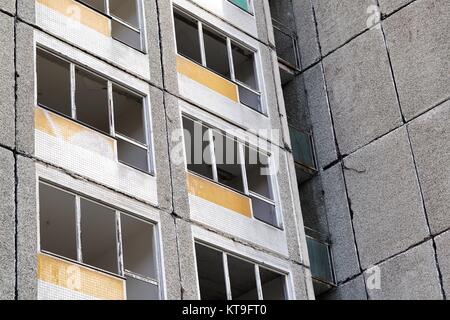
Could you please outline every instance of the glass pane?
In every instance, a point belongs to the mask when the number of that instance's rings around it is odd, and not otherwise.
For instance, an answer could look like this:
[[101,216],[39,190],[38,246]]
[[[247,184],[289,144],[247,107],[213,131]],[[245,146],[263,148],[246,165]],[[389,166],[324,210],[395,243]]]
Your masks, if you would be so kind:
[[226,137],[221,133],[214,131],[214,150],[217,167],[219,182],[239,191],[243,192],[244,190],[241,163],[239,155],[239,145],[234,138]]
[[269,165],[269,158],[265,155],[259,152],[253,148],[245,147],[246,166],[246,170],[249,190],[265,197],[273,200],[273,196],[271,183],[271,179]]
[[205,50],[206,60],[206,64],[208,68],[227,78],[230,78],[230,70],[226,38],[204,25],[203,28],[203,33]]
[[114,112],[115,128],[116,132],[120,133],[128,137],[136,140],[144,144],[147,143],[145,132],[145,117],[143,103],[143,98],[113,84],[113,100]]
[[316,168],[314,159],[314,155],[312,143],[311,136],[298,130],[291,127],[289,128],[292,146],[293,156],[295,161],[305,165],[311,168]]
[[179,13],[175,12],[174,15],[175,28],[177,47],[177,52],[182,55],[191,59],[201,64],[202,63],[200,45],[198,26],[197,21]]
[[239,81],[245,84],[252,89],[256,91],[259,90],[256,77],[254,52],[240,46],[233,42],[232,43],[232,48],[235,78]]
[[127,300],[159,300],[159,291],[158,286],[128,276],[126,279]]
[[106,0],[81,0],[79,1],[95,9],[104,13],[106,13],[105,11],[104,1]]
[[77,119],[82,122],[105,133],[110,134],[109,123],[108,96],[107,89],[107,81],[88,72],[77,68],[76,71],[76,90],[75,94],[77,114]]
[[276,46],[276,50],[278,57],[292,65],[292,66],[297,67],[298,63],[297,64],[296,47],[296,41],[294,37],[290,34],[282,31],[276,27],[274,27],[274,33]]
[[42,250],[50,252],[73,260],[77,260],[76,229],[76,217],[75,196],[56,188],[40,183],[39,188],[40,241]]
[[285,284],[285,276],[281,274],[271,271],[260,266],[259,270],[263,295],[264,300],[286,300]]
[[195,247],[196,251],[197,267],[201,299],[204,300],[226,300],[227,298],[223,265],[223,253],[202,245],[196,243]]
[[310,259],[311,271],[313,277],[330,283],[334,283],[329,251],[329,247],[325,244],[314,239],[309,237],[306,237],[309,256]]
[[83,262],[89,265],[114,273],[118,273],[117,237],[116,230],[115,211],[85,199],[81,199],[80,203],[81,213],[81,241]]
[[138,8],[136,0],[109,0],[109,6],[110,14],[114,16],[119,18],[130,25],[139,30],[139,23]]
[[152,225],[127,215],[123,214],[121,216],[121,228],[124,264],[125,269],[148,278],[157,279],[153,227]]
[[37,74],[37,98],[38,104],[45,106],[67,116],[71,117],[71,94],[70,90],[71,86],[70,81],[70,64],[44,51],[38,49],[37,52],[36,62]]
[[232,297],[233,300],[258,300],[258,296],[256,284],[255,269],[255,265],[240,259],[236,258],[232,256],[228,256],[228,265]]
[[184,138],[188,170],[208,178],[213,179],[212,163],[210,154],[208,129],[196,121],[193,121],[187,118],[183,117]]
[[148,156],[147,149],[142,148],[119,138],[117,140],[118,156],[118,160],[123,163],[146,172],[149,172]]
[[240,102],[241,103],[259,112],[262,112],[261,99],[260,95],[248,89],[241,85],[238,85],[239,94]]
[[242,9],[246,11],[249,11],[249,7],[248,0],[231,0],[229,1],[233,3]]
[[141,37],[140,33],[113,19],[111,21],[111,34],[113,38],[137,50],[142,50]]
[[250,196],[252,203],[253,216],[257,219],[269,224],[273,226],[277,226],[277,219],[275,207],[274,205],[258,198],[253,196]]

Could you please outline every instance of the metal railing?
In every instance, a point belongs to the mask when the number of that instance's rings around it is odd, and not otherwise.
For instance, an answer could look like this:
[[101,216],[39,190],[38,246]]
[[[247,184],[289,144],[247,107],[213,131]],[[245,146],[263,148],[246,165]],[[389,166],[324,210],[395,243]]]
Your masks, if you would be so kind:
[[298,48],[298,41],[296,32],[292,31],[276,19],[272,19],[273,28],[274,32],[275,42],[276,49],[279,60],[284,64],[294,69],[299,69],[300,63],[300,58]]

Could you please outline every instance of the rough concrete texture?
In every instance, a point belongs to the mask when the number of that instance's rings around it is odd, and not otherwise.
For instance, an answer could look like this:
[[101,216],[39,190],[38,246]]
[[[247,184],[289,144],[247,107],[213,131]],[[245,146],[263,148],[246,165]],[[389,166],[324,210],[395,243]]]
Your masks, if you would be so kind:
[[182,300],[196,300],[199,298],[198,293],[198,280],[195,263],[194,245],[192,233],[191,224],[181,219],[175,219],[175,225],[177,234],[178,254],[179,258],[181,275],[182,295]]
[[158,12],[156,2],[156,0],[152,0],[148,1],[145,1],[144,8],[145,12],[146,28],[148,48],[148,53],[150,60],[150,78],[153,83],[160,87],[163,87],[162,76],[161,57],[160,42],[160,38],[158,20]]
[[410,123],[408,127],[416,163],[426,209],[432,233],[435,234],[444,231],[450,227],[450,170],[447,169],[450,162],[450,101],[447,102],[421,116]]
[[436,250],[438,263],[442,276],[442,282],[443,288],[447,298],[448,299],[450,292],[450,230],[440,235],[435,238]]
[[367,300],[367,295],[365,285],[364,277],[361,275],[339,286],[331,291],[326,293],[319,298],[322,300]]
[[330,237],[332,258],[334,265],[334,269],[337,283],[343,281],[361,272],[360,268],[354,238],[350,212],[348,204],[343,173],[341,164],[340,163],[321,173],[324,192],[324,200],[326,207],[326,211]]
[[328,89],[331,111],[334,121],[336,135],[341,154],[348,154],[378,137],[388,132],[402,123],[394,86],[389,67],[388,59],[381,31],[376,29],[368,31],[331,55],[324,59],[324,66],[326,82]]
[[433,107],[450,97],[450,79],[449,75],[450,65],[450,33],[445,31],[450,30],[450,0],[421,0],[415,2],[388,18],[383,24],[389,49],[400,101],[404,116],[408,120]]
[[324,235],[323,240],[327,240],[328,232],[328,227],[327,214],[324,201],[324,197],[321,178],[320,176],[316,176],[311,179],[306,181],[299,186],[299,190],[304,226],[314,230]]
[[304,78],[308,103],[309,111],[314,137],[316,155],[319,167],[324,167],[337,159],[337,154],[335,142],[335,138],[333,128],[330,111],[326,94],[321,63],[304,72]]
[[370,16],[367,12],[369,6],[374,4],[375,2],[371,0],[362,0],[356,1],[352,0],[332,1],[312,0],[318,29],[320,44],[322,51],[322,55],[325,55],[343,44],[367,28],[367,22]]
[[16,161],[18,181],[17,188],[17,287],[18,299],[23,300],[33,300],[37,299],[37,261],[36,257],[38,240],[37,229],[36,188],[36,175],[35,164],[33,160],[18,155]]
[[298,0],[296,1],[292,1],[293,10],[296,23],[296,28],[298,39],[301,65],[301,69],[304,69],[320,59],[320,51],[317,36],[313,12],[310,0]]
[[35,24],[35,2],[37,1],[27,0],[16,0],[17,2],[17,13],[18,17],[26,22],[31,24]]
[[382,14],[390,14],[404,6],[414,1],[415,0],[378,0]]
[[17,75],[16,128],[16,146],[17,150],[29,155],[34,154],[34,130],[30,129],[34,127],[35,81],[35,62],[34,49],[33,28],[26,24],[18,22],[17,25],[16,48],[17,56],[17,67],[16,71]]
[[160,44],[162,60],[163,81],[165,89],[174,94],[178,94],[178,75],[176,69],[176,55],[173,53],[177,52],[175,44],[175,34],[174,34],[172,6],[171,1],[163,0],[156,0],[159,17],[160,40]]
[[285,105],[287,120],[290,125],[302,131],[307,132],[311,132],[310,116],[309,111],[305,88],[305,80],[303,76],[299,75],[289,82],[283,86],[283,94]]
[[162,254],[163,266],[163,270],[165,278],[165,290],[168,300],[181,300],[181,292],[180,271],[179,264],[175,224],[173,217],[167,213],[161,212],[160,219],[161,229]]
[[380,269],[380,289],[372,289],[370,285],[375,283],[374,278],[374,272],[371,270],[364,273],[368,291],[369,299],[374,300],[433,300],[442,299],[441,284],[440,286],[438,271],[436,266],[435,253],[432,246],[432,242],[428,241],[378,265]]
[[15,5],[16,0],[2,0],[0,4],[0,10],[2,10],[9,13],[14,15],[16,10]]
[[0,300],[12,300],[15,296],[15,211],[15,177],[14,172],[15,160],[12,152],[2,148],[0,148],[0,221]]
[[0,62],[1,60],[0,69],[0,144],[14,149],[15,139],[15,98],[14,51],[14,19],[6,14],[0,13]]
[[357,245],[359,252],[361,265],[364,269],[400,252],[429,236],[429,232],[425,218],[422,202],[406,130],[402,127],[352,154],[344,162],[345,169],[344,171],[351,208],[353,212],[353,221]]
[[256,22],[257,29],[258,39],[264,43],[268,43],[269,41],[268,28],[267,29],[265,6],[264,1],[255,1],[253,2],[254,10],[254,15]]
[[294,285],[294,289],[295,295],[296,300],[308,300],[309,298],[305,271],[307,270],[304,266],[293,263],[291,263],[290,266],[291,271]]

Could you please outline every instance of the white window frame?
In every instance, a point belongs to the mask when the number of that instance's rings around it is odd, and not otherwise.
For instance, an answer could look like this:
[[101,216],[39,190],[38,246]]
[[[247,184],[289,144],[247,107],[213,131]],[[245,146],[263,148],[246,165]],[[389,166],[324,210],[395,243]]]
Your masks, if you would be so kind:
[[246,10],[242,8],[236,4],[231,0],[226,0],[234,6],[247,13],[253,16],[255,15],[254,5],[253,0],[246,0],[248,7],[249,10]]

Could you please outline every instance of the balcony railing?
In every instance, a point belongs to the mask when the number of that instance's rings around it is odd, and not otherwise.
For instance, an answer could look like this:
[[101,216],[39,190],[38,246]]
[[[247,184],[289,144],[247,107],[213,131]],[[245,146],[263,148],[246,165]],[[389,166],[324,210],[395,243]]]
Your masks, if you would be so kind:
[[314,146],[313,142],[313,138],[311,134],[303,132],[291,126],[290,125],[289,129],[292,147],[293,156],[296,163],[306,167],[309,169],[316,170],[317,168],[315,158]]
[[300,65],[300,60],[298,48],[298,42],[296,33],[292,31],[276,19],[272,19],[275,41],[276,49],[279,60],[283,63],[294,69],[298,69]]

